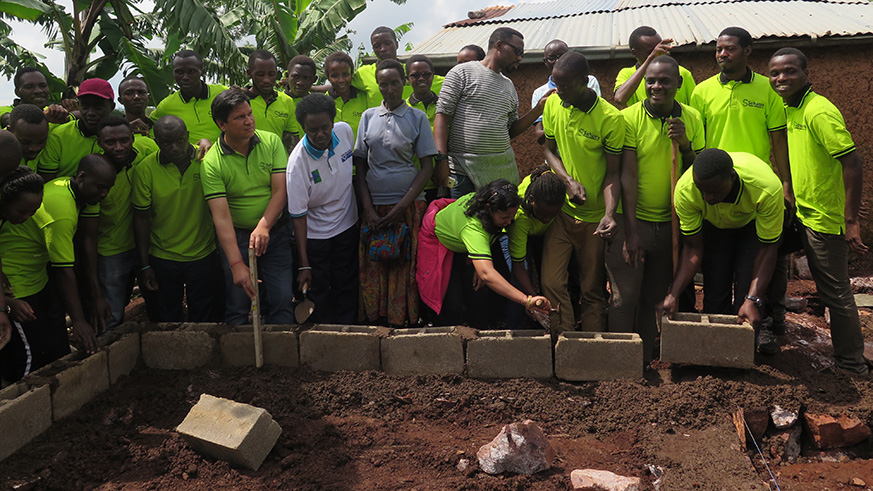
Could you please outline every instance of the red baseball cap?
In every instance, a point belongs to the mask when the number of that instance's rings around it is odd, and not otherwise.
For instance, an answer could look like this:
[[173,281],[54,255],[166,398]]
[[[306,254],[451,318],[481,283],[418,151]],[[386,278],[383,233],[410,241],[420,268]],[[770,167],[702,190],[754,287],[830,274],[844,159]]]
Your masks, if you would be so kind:
[[85,80],[81,84],[77,96],[78,97],[85,95],[94,95],[111,101],[114,100],[114,92],[109,82],[103,79],[93,78]]

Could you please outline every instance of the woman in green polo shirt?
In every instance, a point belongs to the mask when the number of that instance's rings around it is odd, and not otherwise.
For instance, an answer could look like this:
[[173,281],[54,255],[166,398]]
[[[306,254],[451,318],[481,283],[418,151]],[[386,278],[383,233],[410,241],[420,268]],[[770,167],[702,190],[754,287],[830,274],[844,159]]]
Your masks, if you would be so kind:
[[324,70],[325,74],[331,85],[327,94],[334,99],[337,111],[334,122],[347,122],[351,127],[356,138],[361,117],[364,111],[368,109],[367,92],[350,85],[354,71],[354,63],[347,53],[339,52],[334,52],[325,59]]
[[43,179],[27,166],[21,166],[0,183],[0,248],[3,254],[3,271],[10,283],[12,291],[4,296],[8,314],[13,322],[12,336],[9,342],[0,352],[0,379],[9,382],[18,380],[25,375],[69,353],[69,341],[62,310],[53,316],[50,306],[58,303],[49,284],[47,269],[49,258],[40,229],[31,218],[40,207],[43,195]]
[[[486,297],[486,291],[479,291],[483,283],[492,291],[527,308],[547,314],[552,306],[545,297],[527,295],[514,287],[496,270],[491,257],[491,243],[502,230],[511,224],[522,201],[515,185],[500,179],[456,200],[440,199],[431,203],[423,220],[419,238],[417,278],[421,300],[436,314],[436,322],[445,325],[468,323],[476,327],[488,327],[490,319],[502,317],[506,307]],[[472,266],[466,264],[469,257]]]

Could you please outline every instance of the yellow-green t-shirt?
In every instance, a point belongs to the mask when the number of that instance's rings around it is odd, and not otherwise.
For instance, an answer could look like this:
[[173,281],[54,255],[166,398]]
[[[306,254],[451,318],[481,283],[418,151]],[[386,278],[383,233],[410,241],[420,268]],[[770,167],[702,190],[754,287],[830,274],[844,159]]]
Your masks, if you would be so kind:
[[47,265],[49,261],[49,256],[43,232],[32,218],[21,224],[13,224],[4,220],[0,222],[0,250],[2,250],[2,270],[8,279],[15,298],[22,298],[30,296],[42,291],[48,281]]
[[210,149],[202,161],[201,180],[205,200],[220,198],[226,198],[231,214],[234,227],[251,230],[255,228],[263,215],[272,195],[272,174],[285,173],[288,157],[280,138],[274,134],[266,131],[256,130],[251,142],[248,156],[241,155],[225,144],[223,136]]
[[156,152],[158,148],[154,141],[144,136],[134,139],[133,148],[135,155],[133,161],[117,173],[115,183],[105,198],[100,202],[100,213],[98,223],[98,234],[97,253],[102,256],[110,256],[126,252],[135,248],[133,232],[133,215],[131,203],[132,176],[136,166],[147,157]]
[[[622,110],[626,127],[624,149],[635,151],[638,165],[638,198],[635,217],[642,220],[654,222],[666,222],[671,220],[672,210],[670,196],[670,190],[672,142],[668,135],[669,125],[664,118],[657,117],[651,112],[646,100]],[[677,117],[685,123],[686,135],[695,153],[704,150],[705,142],[703,124],[699,113],[693,108],[677,102],[671,117]]]
[[695,89],[692,95],[691,106],[698,110],[702,116],[705,128],[707,148],[717,148],[730,152],[748,152],[769,163],[770,157],[770,132],[786,129],[785,112],[781,98],[774,92],[767,78],[749,70],[742,81],[729,81],[718,74],[700,83]]
[[335,122],[345,122],[350,125],[356,138],[361,117],[364,111],[370,107],[367,104],[367,93],[362,90],[358,90],[354,97],[350,98],[348,102],[344,102],[341,96],[334,99],[336,107],[336,111]]
[[49,134],[46,146],[38,157],[37,168],[40,173],[56,174],[56,177],[70,177],[76,174],[80,160],[87,155],[94,153],[103,153],[97,142],[97,136],[88,134],[83,121],[78,119],[56,126]]
[[[509,245],[509,250],[512,261],[519,262],[524,261],[527,253],[527,242],[529,236],[538,236],[544,234],[554,220],[544,223],[525,210],[524,205],[519,207],[514,220],[507,230]],[[528,188],[531,182],[531,176],[526,176],[521,182],[518,187],[518,194],[524,200]]]
[[188,100],[184,100],[179,90],[163,99],[149,116],[154,122],[164,115],[175,115],[184,121],[189,132],[189,141],[195,146],[200,139],[207,139],[215,144],[220,132],[212,117],[211,105],[215,97],[223,91],[229,88],[225,86],[214,84],[204,84],[204,90],[200,97],[193,97]]
[[[695,88],[695,82],[690,71],[680,65],[679,72],[682,79],[682,85],[677,91],[675,99],[683,104],[689,105],[691,100],[691,95]],[[620,70],[616,78],[615,87],[615,92],[638,70],[637,66],[630,67],[626,67]],[[643,78],[635,91],[625,105],[630,106],[647,99],[645,88],[645,78]]]
[[804,225],[817,232],[840,235],[845,233],[845,192],[842,163],[837,159],[855,151],[855,145],[839,110],[827,99],[809,89],[803,96],[797,107],[786,105],[788,128],[788,144],[792,178],[797,207],[797,216]]
[[440,242],[451,251],[458,253],[466,253],[472,259],[491,259],[491,249],[490,245],[493,237],[485,230],[480,220],[476,217],[469,217],[465,215],[470,200],[476,193],[469,193],[453,202],[438,212],[435,218],[435,234]]
[[767,163],[751,154],[740,152],[730,152],[734,169],[739,179],[739,191],[734,202],[723,202],[712,205],[707,204],[693,180],[693,167],[687,170],[677,182],[674,198],[675,206],[680,223],[680,227],[682,235],[693,235],[702,231],[703,219],[720,229],[733,229],[740,228],[755,220],[757,236],[761,243],[775,243],[781,238],[784,216],[784,200],[781,181]]
[[158,152],[147,157],[133,171],[133,188],[131,198],[134,209],[149,212],[150,222],[150,243],[149,254],[162,259],[181,262],[189,262],[201,259],[212,253],[216,248],[214,228],[207,203],[204,199],[201,177],[202,163],[193,158],[183,175],[174,163],[161,163],[160,153]]
[[249,102],[251,106],[257,129],[268,131],[282,138],[284,132],[297,133],[296,119],[294,113],[296,105],[292,98],[281,92],[275,92],[273,97],[266,101],[261,95],[251,98],[251,93],[249,93],[250,98]]
[[[364,91],[367,93],[367,101],[368,107],[377,107],[382,103],[383,99],[376,78],[376,63],[362,66],[356,70],[352,77],[351,85]],[[443,83],[444,77],[434,73],[431,89],[434,93],[439,93]],[[403,98],[406,99],[412,94],[413,89],[409,83],[405,81],[403,93]]]
[[81,207],[77,204],[75,195],[72,189],[70,177],[56,178],[45,185],[42,204],[32,218],[44,234],[50,262],[53,267],[73,267],[75,260],[73,238],[77,229],[80,218],[99,218],[100,204]]
[[570,105],[565,105],[559,96],[554,94],[548,98],[544,110],[542,122],[546,138],[556,141],[559,152],[565,168],[570,176],[585,187],[587,200],[581,205],[566,200],[562,211],[577,219],[589,223],[597,223],[602,219],[605,211],[605,202],[602,188],[607,166],[606,154],[620,155],[625,139],[625,125],[621,112],[599,96],[591,106],[584,111]]

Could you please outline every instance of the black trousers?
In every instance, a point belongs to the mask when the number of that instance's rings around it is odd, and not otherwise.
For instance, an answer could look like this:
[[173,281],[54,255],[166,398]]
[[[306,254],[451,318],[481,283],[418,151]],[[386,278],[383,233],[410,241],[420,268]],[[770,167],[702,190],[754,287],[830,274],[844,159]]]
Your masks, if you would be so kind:
[[359,267],[358,260],[359,227],[355,225],[345,231],[329,239],[307,239],[307,254],[312,270],[312,284],[308,296],[316,306],[309,320],[317,323],[340,324],[357,324],[358,310]]
[[7,382],[13,382],[34,371],[70,353],[69,338],[62,309],[49,308],[60,303],[60,299],[55,296],[51,281],[44,289],[33,295],[19,299],[28,303],[33,311],[36,319],[30,322],[21,323],[13,322],[12,337],[8,344],[0,351],[0,378]]
[[702,270],[704,277],[704,291],[703,312],[715,314],[736,314],[743,303],[748,292],[754,272],[754,265],[760,244],[757,235],[754,221],[739,229],[721,229],[704,220],[703,231],[704,250],[702,262]]

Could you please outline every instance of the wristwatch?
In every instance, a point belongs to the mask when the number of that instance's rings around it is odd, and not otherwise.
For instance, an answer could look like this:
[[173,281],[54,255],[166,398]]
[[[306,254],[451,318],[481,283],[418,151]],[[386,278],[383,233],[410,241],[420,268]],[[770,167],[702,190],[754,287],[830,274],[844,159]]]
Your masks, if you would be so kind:
[[746,295],[745,299],[750,300],[754,303],[760,308],[764,308],[764,300],[761,298],[756,296],[750,295]]
[[434,155],[434,160],[437,161],[448,160],[448,155],[446,154],[441,153],[437,153],[435,157]]
[[7,314],[11,314],[11,307],[7,304],[8,305],[0,306],[0,312],[3,312]]

